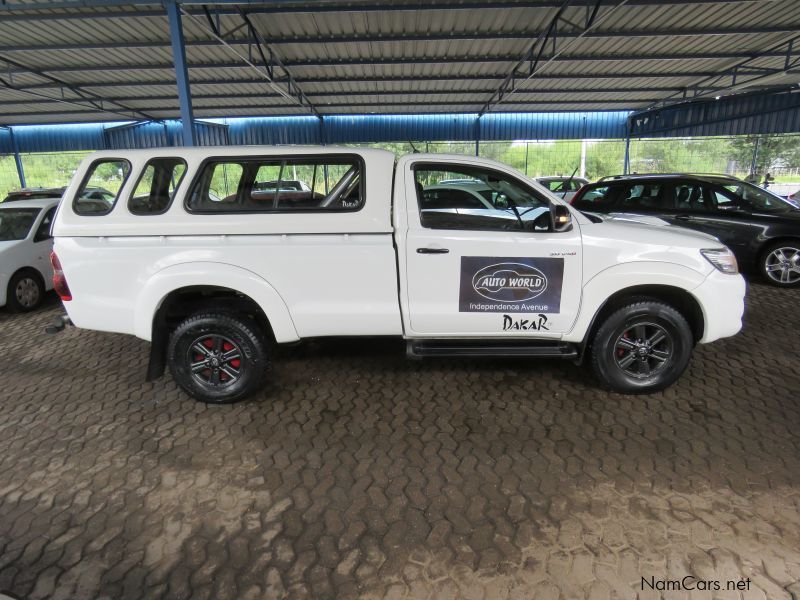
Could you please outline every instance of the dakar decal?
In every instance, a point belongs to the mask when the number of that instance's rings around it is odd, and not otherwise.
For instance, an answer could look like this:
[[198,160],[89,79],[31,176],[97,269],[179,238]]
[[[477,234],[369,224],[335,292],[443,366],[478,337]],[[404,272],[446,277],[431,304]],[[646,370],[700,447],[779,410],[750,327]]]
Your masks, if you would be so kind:
[[563,278],[564,258],[492,257],[461,257],[459,306],[459,312],[549,313],[559,313]]

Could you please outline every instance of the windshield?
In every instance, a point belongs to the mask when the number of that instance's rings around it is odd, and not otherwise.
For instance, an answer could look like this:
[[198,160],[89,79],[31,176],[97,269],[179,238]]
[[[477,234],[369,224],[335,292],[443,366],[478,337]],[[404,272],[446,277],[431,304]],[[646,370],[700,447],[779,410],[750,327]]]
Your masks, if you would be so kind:
[[736,196],[743,208],[759,211],[773,212],[782,211],[793,210],[794,208],[790,203],[776,195],[764,189],[749,183],[742,181],[732,182],[725,180],[719,182],[724,188]]
[[22,240],[26,238],[40,209],[30,208],[20,208],[18,209],[6,208],[0,210],[0,241]]

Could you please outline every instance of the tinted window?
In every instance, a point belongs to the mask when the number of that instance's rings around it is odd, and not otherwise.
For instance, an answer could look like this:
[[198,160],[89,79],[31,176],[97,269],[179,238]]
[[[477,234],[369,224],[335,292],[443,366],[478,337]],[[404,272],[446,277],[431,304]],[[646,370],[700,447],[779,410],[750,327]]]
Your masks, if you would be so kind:
[[362,167],[360,161],[351,157],[325,156],[317,157],[213,160],[206,163],[196,179],[187,200],[188,209],[199,212],[278,212],[316,210],[335,211],[360,209],[364,203]]
[[32,208],[24,208],[18,209],[6,208],[0,210],[0,241],[24,240],[27,237],[38,213],[40,209]]
[[669,203],[661,194],[662,187],[660,184],[642,183],[635,182],[627,184],[622,188],[619,202],[620,210],[632,209],[639,210],[652,210],[665,208],[669,208]]
[[[131,167],[128,161],[120,159],[100,159],[92,164],[79,189],[73,202],[73,209],[76,214],[87,216],[105,215],[111,211],[130,172]],[[106,193],[104,198],[102,193],[97,197],[98,189]]]
[[705,188],[702,184],[691,182],[686,183],[676,184],[672,189],[672,193],[671,206],[667,207],[680,211],[702,211],[707,210],[709,204]]
[[757,186],[742,181],[722,183],[722,189],[728,193],[717,194],[721,197],[718,206],[724,205],[723,198],[727,198],[736,203],[738,207],[748,210],[763,211],[769,212],[793,210],[793,207],[787,202],[781,198]]
[[439,229],[489,230],[547,230],[550,226],[548,201],[514,178],[495,171],[467,166],[435,165],[418,165],[415,169],[415,181],[419,205],[421,222],[424,227]]
[[131,213],[138,215],[152,215],[161,214],[167,210],[186,171],[186,164],[183,159],[170,157],[149,160],[128,201],[128,207]]
[[614,202],[618,188],[606,185],[588,188],[580,197],[573,202],[573,205],[581,210],[591,210],[611,206]]

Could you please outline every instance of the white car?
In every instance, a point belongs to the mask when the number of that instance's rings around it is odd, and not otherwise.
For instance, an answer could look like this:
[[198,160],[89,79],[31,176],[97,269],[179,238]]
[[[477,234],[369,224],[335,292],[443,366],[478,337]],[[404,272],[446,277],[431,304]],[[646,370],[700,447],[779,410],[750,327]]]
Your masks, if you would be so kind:
[[58,197],[49,199],[21,200],[0,204],[0,306],[7,306],[11,311],[24,312],[37,308],[43,302],[45,291],[53,289],[50,255],[53,243],[50,233],[50,227],[59,202]]
[[588,179],[581,177],[553,176],[546,176],[542,177],[537,177],[536,180],[539,184],[546,188],[552,193],[568,202],[572,199],[578,190],[584,185],[590,183]]
[[[274,345],[327,336],[394,336],[405,340],[410,357],[550,357],[590,362],[599,381],[612,390],[631,393],[653,392],[672,384],[686,368],[694,346],[736,334],[741,327],[745,286],[731,251],[709,234],[615,220],[594,222],[512,167],[482,157],[418,154],[398,158],[383,150],[327,147],[200,147],[100,152],[85,158],[66,192],[54,224],[54,283],[72,322],[78,327],[130,334],[151,342],[148,379],[158,378],[168,365],[176,382],[191,396],[206,402],[231,402],[254,393],[264,385]],[[300,190],[275,189],[266,199],[255,183],[274,179],[275,172],[287,172],[306,185]],[[111,203],[101,204],[82,197],[86,185],[120,189]],[[448,195],[448,209],[427,204],[443,189],[467,192]]]

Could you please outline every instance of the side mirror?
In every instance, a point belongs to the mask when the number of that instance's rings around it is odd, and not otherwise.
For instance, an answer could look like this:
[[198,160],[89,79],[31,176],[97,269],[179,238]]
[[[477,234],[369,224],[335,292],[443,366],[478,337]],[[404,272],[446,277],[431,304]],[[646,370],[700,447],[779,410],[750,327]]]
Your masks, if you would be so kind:
[[568,208],[561,204],[554,204],[551,211],[553,222],[553,231],[558,232],[565,232],[572,229],[572,216]]

